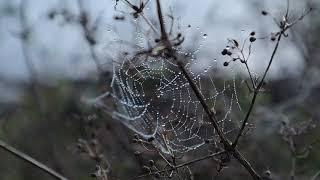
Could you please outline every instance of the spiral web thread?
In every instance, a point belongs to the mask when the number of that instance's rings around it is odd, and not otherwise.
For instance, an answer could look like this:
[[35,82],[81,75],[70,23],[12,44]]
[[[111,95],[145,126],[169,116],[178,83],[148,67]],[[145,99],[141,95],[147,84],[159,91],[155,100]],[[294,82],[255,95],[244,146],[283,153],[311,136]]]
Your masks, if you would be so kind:
[[[148,49],[154,40],[152,33],[154,31],[145,31],[145,29],[149,29],[150,23],[142,23],[145,21],[134,20],[136,31],[135,36],[136,44],[132,45],[123,44],[121,40],[115,42],[119,43],[109,43],[110,49],[114,49],[113,54],[113,75],[111,84],[112,92],[106,93],[112,97],[114,109],[112,110],[102,102],[106,95],[100,96],[95,103],[136,133],[147,139],[153,139],[152,143],[160,150],[164,153],[172,154],[175,153],[184,153],[198,148],[209,142],[211,144],[218,146],[219,138],[213,126],[203,108],[200,102],[195,95],[187,80],[181,72],[173,60],[159,56],[148,56],[142,53],[135,53]],[[212,65],[200,72],[192,70],[198,61],[195,56],[199,53],[202,42],[195,52],[189,53],[182,52],[180,48],[175,50],[182,56],[186,55],[186,60],[191,57],[191,61],[184,66],[198,87],[208,105],[214,113],[220,128],[226,135],[239,128],[239,117],[237,113],[241,112],[237,94],[236,81],[233,74],[232,78],[224,77],[225,68],[230,72],[233,67],[222,67],[223,62],[214,60]],[[157,44],[153,50],[161,49],[161,45]],[[118,57],[119,49],[126,52]],[[172,26],[171,36],[176,35]],[[185,31],[180,29],[178,24],[177,31]],[[183,32],[186,36],[188,32]]]
[[[192,90],[187,80],[179,70],[177,66],[172,60],[161,57],[146,57],[143,55],[137,55],[131,58],[129,55],[124,57],[122,62],[114,62],[112,83],[111,84],[112,90],[111,95],[115,105],[115,109],[112,113],[113,117],[119,120],[132,130],[146,139],[154,139],[152,143],[164,153],[182,153],[196,149],[209,142],[216,145],[219,139],[213,127],[199,101]],[[218,62],[215,60],[214,65],[210,66],[201,72],[196,73],[191,70],[191,63],[188,63],[186,66],[193,80],[197,85],[206,101],[218,120],[218,123],[222,131],[227,134],[237,128],[238,125],[232,113],[234,109],[241,110],[237,96],[236,83],[234,78],[230,80],[224,80],[214,76],[219,74]]]

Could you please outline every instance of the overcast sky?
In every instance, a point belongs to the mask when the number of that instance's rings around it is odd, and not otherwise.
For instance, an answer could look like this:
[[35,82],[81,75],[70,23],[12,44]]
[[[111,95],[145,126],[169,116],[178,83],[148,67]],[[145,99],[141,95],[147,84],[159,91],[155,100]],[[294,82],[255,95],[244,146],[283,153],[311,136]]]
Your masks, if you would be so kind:
[[[286,0],[268,0],[264,1],[258,0],[199,0],[195,1],[177,0],[163,0],[165,13],[169,13],[169,7],[173,10],[173,14],[186,38],[185,47],[189,47],[198,39],[196,46],[201,45],[197,54],[201,66],[207,66],[214,59],[223,62],[220,52],[225,46],[228,38],[235,38],[241,42],[252,30],[256,31],[258,36],[264,36],[271,32],[276,32],[277,28],[271,18],[261,16],[261,10],[266,10],[278,17],[285,11]],[[29,52],[38,72],[44,77],[48,75],[52,77],[81,78],[93,73],[95,69],[88,47],[81,33],[81,28],[76,24],[67,24],[60,16],[49,22],[47,16],[49,10],[65,8],[76,15],[80,13],[74,0],[29,0],[27,8],[28,24],[32,26],[31,42],[29,46]],[[20,31],[18,14],[3,15],[8,10],[7,6],[16,7],[21,3],[17,0],[0,0],[0,59],[1,63],[0,70],[0,77],[24,80],[28,79],[28,73],[22,53],[21,42],[15,35]],[[96,51],[103,62],[106,56],[115,48],[110,47],[110,42],[116,40],[132,40],[137,35],[131,22],[121,23],[113,21],[113,16],[121,14],[113,9],[115,1],[109,0],[90,0],[86,7],[93,19],[101,15],[99,27],[97,34],[98,43]],[[271,69],[269,78],[281,78],[298,74],[303,70],[304,64],[301,52],[301,47],[298,48],[290,36],[281,43],[281,50]],[[274,44],[268,41],[258,41],[254,46],[254,51],[250,65],[253,70],[258,73],[265,67]],[[305,8],[305,3],[310,1],[292,0],[292,12],[298,16]],[[0,91],[8,93],[8,87],[0,83]],[[151,0],[147,14],[152,12],[155,1]],[[308,18],[299,26],[308,28]],[[121,2],[118,8],[123,9]],[[203,34],[209,35],[204,39]],[[2,97],[8,97],[5,93]],[[190,24],[191,28],[186,27]]]

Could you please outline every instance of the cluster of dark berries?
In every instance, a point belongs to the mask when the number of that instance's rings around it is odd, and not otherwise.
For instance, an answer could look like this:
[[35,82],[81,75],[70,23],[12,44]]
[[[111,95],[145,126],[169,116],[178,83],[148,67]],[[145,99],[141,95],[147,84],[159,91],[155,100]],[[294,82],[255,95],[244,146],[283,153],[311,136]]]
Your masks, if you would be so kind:
[[225,48],[226,49],[222,49],[224,50],[220,53],[225,56],[226,55],[231,56],[232,54],[232,52]]
[[253,30],[250,34],[249,42],[250,41],[251,42],[255,42],[256,41],[255,32]]

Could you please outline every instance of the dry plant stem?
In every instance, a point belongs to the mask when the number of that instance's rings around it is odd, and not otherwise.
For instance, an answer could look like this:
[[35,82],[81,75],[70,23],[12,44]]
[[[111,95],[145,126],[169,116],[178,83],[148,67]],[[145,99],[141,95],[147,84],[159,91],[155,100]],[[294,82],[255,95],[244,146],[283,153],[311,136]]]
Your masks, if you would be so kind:
[[[165,41],[169,44],[170,44],[168,40],[167,34],[165,28],[163,17],[161,7],[160,0],[155,1],[157,2],[157,12],[160,26],[161,34],[161,39]],[[171,49],[171,46],[170,47]]]
[[38,82],[38,77],[39,77],[34,64],[32,60],[31,56],[29,52],[29,48],[28,47],[30,42],[31,28],[28,24],[27,21],[26,13],[26,9],[28,1],[26,0],[27,1],[22,1],[19,7],[19,17],[21,29],[21,33],[19,37],[20,43],[21,41],[22,52],[27,69],[29,73],[29,78],[30,82],[31,92],[34,95],[36,103],[41,113],[41,115],[44,115],[46,111],[45,106],[42,100],[42,98],[39,91]]
[[[22,1],[19,7],[19,13],[20,23],[22,31],[19,37],[21,41],[22,51],[27,69],[29,72],[31,87],[31,92],[34,96],[38,107],[39,108],[41,117],[44,118],[46,113],[46,111],[45,104],[43,103],[41,95],[39,91],[38,82],[38,74],[32,61],[29,51],[29,47],[31,31],[32,28],[28,25],[27,21],[27,17],[25,12],[27,5],[28,1]],[[31,157],[20,151],[14,148],[8,144],[0,140],[0,148],[3,149],[8,152],[25,161],[42,170],[53,177],[57,179],[63,180],[67,180],[68,179],[64,177],[52,169],[41,163],[37,161]]]
[[222,132],[219,127],[216,120],[215,121],[214,115],[204,100],[204,97],[203,97],[195,83],[194,83],[180,60],[177,63],[179,68],[182,72],[190,85],[193,91],[197,97],[208,116],[219,136],[224,146],[225,150],[229,152],[237,159],[240,164],[242,164],[255,180],[257,180],[261,179],[257,172],[256,172],[250,164],[237,149],[232,147],[228,140]]
[[99,63],[99,59],[94,51],[94,46],[96,42],[94,39],[92,32],[88,25],[89,18],[87,13],[85,11],[83,4],[83,0],[77,0],[80,13],[80,25],[82,29],[86,41],[87,41],[89,48],[91,57],[94,62],[96,66],[96,68],[99,74],[103,74],[103,70],[100,61]]
[[[205,101],[197,86],[193,81],[189,74],[185,68],[184,65],[181,60],[177,56],[177,63],[178,67],[185,77],[190,85],[193,91],[197,97],[209,118],[213,125],[215,130],[216,130],[227,153],[231,153],[238,161],[249,172],[253,179],[257,180],[261,179],[257,172],[254,170],[250,164],[242,155],[237,149],[233,148],[232,147],[228,140],[222,132],[219,127],[213,113],[208,106]],[[168,50],[172,57],[176,57],[176,53],[175,52],[172,48],[170,41],[168,39],[167,33],[166,33],[162,14],[160,0],[157,0],[157,12],[159,20],[161,31],[161,38],[164,42],[167,47]]]
[[256,87],[252,74],[250,70],[247,62],[244,63],[245,65],[250,78],[252,86],[252,89],[255,89]]
[[[218,125],[214,115],[207,104],[206,103],[196,84],[194,83],[181,60],[180,60],[178,56],[177,63],[178,67],[188,81],[193,91],[197,97],[208,116],[214,127],[214,128],[217,132],[226,151],[226,152],[231,153],[248,172],[249,172],[253,179],[257,180],[261,179],[257,172],[253,169],[249,162],[245,159],[237,149],[233,148],[232,147],[228,140],[222,132]],[[171,53],[172,57],[176,57],[176,53],[175,52],[172,48],[171,44],[166,33],[164,23],[161,9],[160,0],[157,0],[157,9],[158,15],[161,31],[161,38],[165,43],[169,52]],[[205,157],[204,159],[200,159],[202,160],[206,159]]]
[[193,81],[185,68],[183,63],[182,62],[178,60],[177,63],[178,66],[181,72],[182,72],[184,76],[187,80],[193,91],[200,102],[202,106],[207,114],[219,136],[220,137],[222,142],[226,149],[230,147],[230,144],[228,140],[220,129],[213,113],[208,106],[205,101],[203,96],[200,92],[200,91],[196,85]]
[[317,172],[316,173],[310,180],[316,180],[316,178],[320,176],[320,170]]
[[[244,46],[240,49],[238,48],[241,54],[242,58],[244,61],[245,66],[252,84],[252,89],[255,89],[256,87],[256,83],[255,85],[254,79],[248,65],[248,62],[247,62],[251,53],[251,50],[250,50],[247,58],[245,58],[245,56],[243,52],[243,50]],[[248,49],[251,49],[251,45],[250,43],[250,48]],[[244,42],[243,46],[245,44]]]
[[18,150],[6,143],[1,140],[0,141],[0,148],[12,154],[18,158],[23,160],[43,171],[56,179],[61,180],[68,180],[68,179],[52,169],[36,160],[24,153]]
[[267,67],[260,82],[259,83],[255,88],[254,86],[254,93],[251,101],[250,106],[243,121],[240,129],[238,134],[237,134],[236,138],[233,143],[232,146],[234,148],[236,147],[241,136],[247,124],[249,118],[251,114],[256,101],[256,99],[265,80],[267,74],[269,70],[274,59],[276,53],[278,49],[282,36],[284,32],[284,28],[280,33],[277,40],[276,44],[274,48],[271,56]]
[[171,171],[179,169],[201,161],[212,158],[219,155],[226,153],[226,151],[222,151],[220,152],[219,152],[211,154],[195,159],[192,160],[178,165],[173,167],[168,168],[160,171],[153,172],[146,174],[141,175],[134,178],[131,180],[143,178],[148,176],[153,175],[157,173],[162,173]]

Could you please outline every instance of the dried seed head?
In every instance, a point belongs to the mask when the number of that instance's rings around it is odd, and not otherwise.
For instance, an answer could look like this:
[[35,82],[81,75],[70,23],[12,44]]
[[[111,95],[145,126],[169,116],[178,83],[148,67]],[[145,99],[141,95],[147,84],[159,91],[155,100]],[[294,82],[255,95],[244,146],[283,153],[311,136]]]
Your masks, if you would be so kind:
[[134,154],[136,156],[140,156],[141,154],[141,152],[139,151],[135,151]]
[[254,36],[256,34],[255,31],[253,31],[249,34],[252,36]]
[[150,167],[144,165],[143,168],[144,171],[150,172],[151,171]]
[[157,171],[154,175],[154,177],[158,179],[159,177],[160,179],[160,173],[158,172]]
[[149,160],[149,162],[150,166],[154,166],[155,163],[154,160]]

